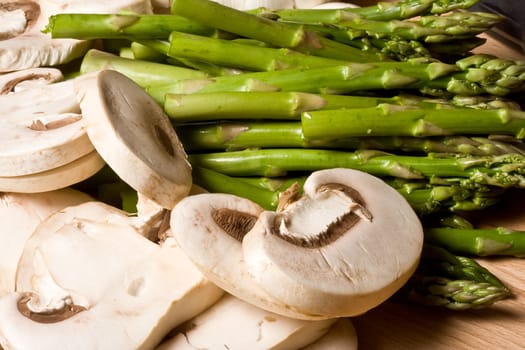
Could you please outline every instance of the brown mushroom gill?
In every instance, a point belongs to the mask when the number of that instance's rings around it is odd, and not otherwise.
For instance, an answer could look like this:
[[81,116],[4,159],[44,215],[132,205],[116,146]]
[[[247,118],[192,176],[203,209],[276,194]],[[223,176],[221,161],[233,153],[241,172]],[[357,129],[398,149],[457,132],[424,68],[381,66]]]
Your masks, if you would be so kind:
[[319,186],[314,197],[303,196],[292,205],[288,203],[286,211],[281,211],[276,214],[270,232],[288,242],[304,248],[319,248],[330,244],[352,229],[360,220],[371,222],[373,217],[360,193],[352,187],[336,183],[329,183]]
[[[299,189],[297,185],[292,185],[282,198],[279,208],[269,232],[292,244],[305,248],[319,248],[333,242],[350,230],[360,220],[372,221],[372,215],[366,207],[366,203],[360,193],[352,187],[335,183],[323,184],[318,189],[318,196],[314,198],[298,196]],[[252,229],[258,218],[252,214],[228,208],[216,208],[212,210],[211,215],[216,225],[241,243],[246,234]],[[318,212],[322,206],[330,207],[334,206],[342,208],[341,212],[327,216],[327,220],[319,218]],[[320,223],[325,226],[311,225],[320,229],[315,232],[305,232],[308,227],[303,224],[311,220]],[[283,210],[289,206],[288,211]],[[294,224],[299,221],[299,225]]]
[[40,7],[38,3],[33,1],[15,1],[11,2],[4,2],[0,3],[0,12],[13,12],[21,10],[24,11],[26,22],[26,26],[22,32],[8,32],[6,33],[0,32],[0,40],[5,40],[10,39],[22,34],[30,28],[36,22],[39,17],[41,12]]
[[41,323],[57,323],[67,319],[73,316],[78,313],[86,310],[86,308],[82,306],[72,303],[64,302],[61,308],[47,311],[43,312],[37,312],[32,310],[30,306],[31,301],[36,297],[29,293],[24,295],[19,299],[17,303],[17,307],[20,313],[26,317],[36,322]]

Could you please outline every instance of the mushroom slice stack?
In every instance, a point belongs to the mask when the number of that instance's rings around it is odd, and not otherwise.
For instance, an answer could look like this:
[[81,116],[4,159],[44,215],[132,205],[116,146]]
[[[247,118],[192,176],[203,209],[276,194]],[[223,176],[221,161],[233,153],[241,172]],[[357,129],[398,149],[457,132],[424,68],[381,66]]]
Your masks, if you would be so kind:
[[165,112],[141,87],[121,73],[109,69],[81,76],[77,79],[75,87],[88,136],[98,152],[110,167],[127,183],[138,192],[165,208],[170,209],[182,198],[188,195],[192,187],[191,168],[187,156]]
[[177,246],[168,242],[160,246],[141,236],[130,223],[126,213],[103,203],[92,201],[75,206],[71,206],[52,215],[40,224],[25,245],[19,264],[16,279],[16,292],[0,297],[0,345],[5,349],[153,349],[171,329],[195,316],[214,303],[223,295],[223,291],[203,277]]
[[[246,201],[230,196],[227,202],[222,194],[206,194],[186,198],[172,209],[170,222],[172,233],[183,249],[205,275],[232,294],[255,305],[286,316],[308,319],[319,319],[358,315],[380,304],[397,291],[409,278],[418,264],[423,242],[423,232],[421,223],[411,207],[400,194],[378,178],[366,173],[350,169],[330,169],[313,172],[304,185],[304,194],[297,200],[293,194],[282,198],[294,199],[288,203],[282,203],[277,212],[250,210]],[[243,202],[236,207],[227,204],[231,202]]]
[[50,84],[38,86],[0,96],[0,138],[3,142],[3,146],[0,150],[0,191],[33,193],[50,191],[70,186],[91,176],[103,167],[104,162],[95,150],[85,131],[79,105],[73,92],[74,81],[62,81]]
[[89,201],[91,197],[79,191],[69,188],[47,192],[30,194],[26,193],[0,193],[0,220],[3,224],[0,228],[0,240],[1,244],[0,263],[0,296],[15,290],[15,276],[18,262],[24,248],[25,243],[39,223],[55,212],[69,206],[76,205]]
[[312,321],[293,319],[269,312],[247,303],[227,293],[220,300],[205,311],[176,329],[176,334],[162,343],[156,350],[186,350],[205,349],[258,350],[296,350],[313,343],[325,335],[336,319]]

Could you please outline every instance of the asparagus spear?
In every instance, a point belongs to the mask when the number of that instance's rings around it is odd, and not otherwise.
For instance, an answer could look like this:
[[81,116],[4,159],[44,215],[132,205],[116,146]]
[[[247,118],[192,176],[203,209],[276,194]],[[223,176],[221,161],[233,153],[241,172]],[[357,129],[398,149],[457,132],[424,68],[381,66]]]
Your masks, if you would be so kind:
[[83,74],[96,71],[103,69],[110,69],[118,71],[131,79],[141,86],[146,87],[158,84],[164,84],[173,83],[173,81],[189,79],[208,78],[207,74],[201,71],[160,63],[125,58],[114,55],[95,49],[91,49],[84,57],[79,71]]
[[472,155],[480,156],[487,155],[520,154],[525,156],[525,152],[522,141],[511,138],[507,139],[498,137],[468,137],[462,135],[424,138],[416,137],[390,136],[380,137],[355,137],[339,139],[332,139],[310,140],[304,138],[301,126],[299,122],[274,121],[239,121],[235,122],[203,123],[185,124],[176,126],[181,139],[186,149],[191,152],[226,150],[226,151],[239,150],[251,148],[326,148],[351,150],[364,149],[372,149],[405,153],[419,154],[438,153]]
[[[444,211],[469,210],[478,210],[486,208],[494,203],[501,192],[496,188],[488,188],[481,192],[454,184],[448,185],[430,185],[423,183],[398,185],[395,180],[391,181],[386,182],[400,192],[419,215],[423,216]],[[234,194],[252,200],[268,210],[276,210],[280,194],[295,183],[302,185],[306,176],[299,176],[273,179],[265,177],[233,177],[208,169],[196,166],[194,170],[193,178],[195,183],[209,191],[214,192]]]
[[425,229],[425,239],[429,242],[446,248],[455,253],[482,256],[504,255],[521,257],[525,257],[525,232],[517,230],[513,230],[500,227],[491,229],[469,228],[433,227],[429,227]]
[[496,14],[480,12],[455,12],[449,14],[438,16],[433,15],[429,16],[423,16],[416,19],[402,21],[398,20],[380,21],[360,18],[362,17],[349,18],[331,25],[341,31],[337,37],[341,38],[346,36],[347,40],[350,40],[361,37],[373,37],[382,38],[386,37],[407,39],[412,40],[419,40],[423,42],[434,43],[454,40],[471,38],[488,30],[501,21],[503,18]]
[[427,109],[409,106],[399,106],[388,104],[380,104],[375,107],[346,109],[309,111],[302,114],[301,122],[304,135],[307,139],[316,140],[323,138],[336,139],[359,136],[417,136],[415,137],[466,134],[476,135],[499,134],[511,135],[521,139],[525,136],[525,112],[507,109],[487,109],[483,110],[467,108]]
[[433,14],[443,14],[454,10],[463,9],[467,9],[475,5],[480,0],[400,0],[389,2],[379,2],[374,5],[355,8],[331,9],[280,9],[276,10],[264,9],[256,9],[253,13],[276,20],[305,23],[338,23],[349,19],[360,18],[378,21],[385,21],[398,20]]
[[169,57],[180,58],[184,58],[208,62],[219,65],[254,71],[268,71],[295,68],[310,68],[344,64],[344,61],[304,54],[296,51],[284,48],[275,48],[250,45],[235,41],[190,34],[179,32],[172,32],[170,38],[170,47],[168,53]]
[[471,258],[455,255],[443,248],[427,244],[424,247],[421,260],[417,270],[405,286],[395,296],[399,298],[406,298],[412,302],[449,308],[455,310],[476,309],[489,306],[512,295],[511,291],[491,272]]
[[313,32],[307,31],[300,25],[278,22],[259,16],[231,8],[209,0],[176,0],[172,2],[171,10],[173,14],[179,15],[203,24],[244,37],[256,39],[277,47],[287,48],[312,55],[358,62],[376,61],[384,58],[326,38]]
[[328,168],[345,167],[364,171],[377,176],[390,176],[409,179],[437,178],[456,178],[461,181],[492,185],[506,188],[513,187],[525,187],[524,169],[525,165],[525,158],[517,154],[477,157],[478,156],[448,157],[395,155],[373,150],[366,150],[350,152],[334,150],[310,149],[261,149],[226,152],[191,154],[190,162],[196,166],[200,166],[232,176],[284,176],[287,172],[302,171],[311,171]]
[[504,60],[486,55],[474,55],[453,64],[417,59],[400,62],[349,63],[345,65],[306,69],[290,69],[279,71],[246,73],[237,76],[219,77],[208,80],[178,82],[157,87],[149,92],[154,95],[163,97],[166,93],[185,93],[229,91],[294,91],[339,94],[351,94],[356,92],[399,89],[421,91],[427,94],[435,94],[481,95],[489,93],[499,97],[524,90],[525,84],[525,61]]
[[50,34],[54,38],[70,38],[87,40],[94,39],[115,39],[120,38],[133,40],[142,39],[163,39],[167,40],[172,31],[177,31],[207,36],[220,36],[219,31],[210,27],[190,20],[184,17],[175,15],[149,14],[97,14],[75,13],[64,13],[50,16],[48,24],[43,31]]
[[307,111],[364,108],[375,107],[382,104],[417,107],[443,110],[445,108],[463,107],[485,109],[496,109],[521,110],[514,102],[485,96],[467,97],[455,96],[451,99],[426,98],[419,96],[404,94],[399,94],[391,97],[381,96],[365,96],[303,93],[305,92],[254,91],[250,92],[226,91],[195,94],[169,94],[165,96],[164,108],[168,115],[177,123],[207,121],[227,119],[243,119],[247,120],[256,119],[275,119],[300,120],[302,113]]

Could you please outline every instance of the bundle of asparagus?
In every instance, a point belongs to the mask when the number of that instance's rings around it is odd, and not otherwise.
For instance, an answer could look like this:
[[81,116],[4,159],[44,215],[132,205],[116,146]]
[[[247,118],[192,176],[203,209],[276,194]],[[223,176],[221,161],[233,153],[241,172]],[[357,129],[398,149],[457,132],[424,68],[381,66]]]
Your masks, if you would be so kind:
[[411,284],[407,286],[415,299],[456,309],[486,306],[511,294],[497,278],[467,257],[456,256],[451,253],[471,255],[525,255],[520,232],[498,236],[503,229],[492,231],[473,228],[441,227],[427,218],[488,208],[498,202],[506,191],[525,187],[525,114],[512,98],[525,89],[525,62],[472,53],[472,49],[485,41],[477,36],[503,19],[491,14],[462,11],[474,5],[477,0],[401,0],[367,7],[330,10],[281,10],[259,9],[245,13],[207,0],[174,0],[169,15],[116,15],[64,14],[52,16],[46,31],[56,38],[102,39],[108,51],[118,42],[118,55],[92,50],[82,59],[81,74],[109,67],[125,74],[151,94],[171,118],[193,166],[194,182],[213,192],[233,193],[248,198],[269,209],[277,209],[280,194],[292,184],[301,183],[310,172],[323,168],[346,167],[362,170],[382,178],[405,196],[427,226],[427,241],[442,248],[432,249],[432,258],[425,258]]

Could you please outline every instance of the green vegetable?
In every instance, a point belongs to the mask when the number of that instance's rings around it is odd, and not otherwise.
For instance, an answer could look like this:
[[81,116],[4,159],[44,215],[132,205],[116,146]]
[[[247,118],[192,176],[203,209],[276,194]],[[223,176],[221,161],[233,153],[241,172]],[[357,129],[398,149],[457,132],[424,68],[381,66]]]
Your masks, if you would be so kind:
[[475,309],[487,307],[500,300],[505,299],[511,296],[511,292],[496,276],[473,259],[467,257],[454,255],[445,249],[427,244],[423,250],[421,261],[416,272],[405,286],[397,293],[396,297],[405,298],[413,302],[429,305],[440,306],[455,310]]

